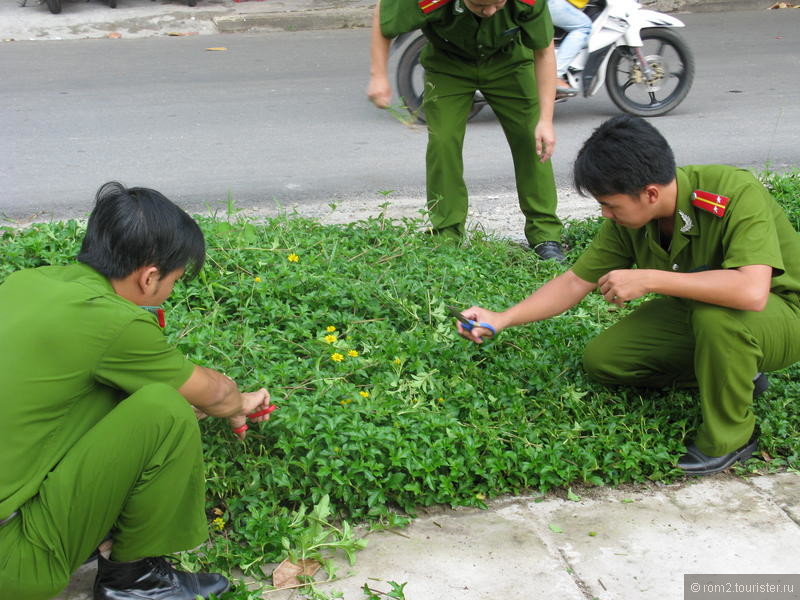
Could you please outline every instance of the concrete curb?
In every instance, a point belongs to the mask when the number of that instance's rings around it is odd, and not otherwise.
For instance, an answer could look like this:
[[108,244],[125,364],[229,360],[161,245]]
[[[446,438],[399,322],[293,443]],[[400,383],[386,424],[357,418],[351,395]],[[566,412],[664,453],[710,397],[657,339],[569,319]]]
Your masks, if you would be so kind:
[[220,33],[234,33],[283,30],[282,31],[341,29],[370,26],[372,19],[372,8],[368,7],[356,8],[322,9],[302,11],[276,12],[220,17],[212,19]]
[[[161,35],[186,35],[199,34],[348,29],[370,27],[376,0],[272,0],[268,3],[226,0],[202,0],[199,7],[177,6],[182,2],[167,0],[157,3],[141,0],[124,3],[119,8],[111,10],[96,2],[90,3],[80,0],[64,0],[68,5],[63,14],[52,15],[42,6],[30,6],[23,12],[19,6],[0,3],[0,40],[48,40],[102,38],[116,32],[127,38],[146,37]],[[745,10],[765,10],[773,4],[772,0],[642,0],[646,8],[664,12],[721,12]]]
[[[368,27],[372,25],[372,17],[373,5],[368,6],[318,9],[280,12],[268,12],[218,17],[213,20],[220,33],[236,33],[266,31],[294,31],[324,29],[350,29],[356,27]],[[649,2],[645,0],[643,4],[646,8],[663,12],[723,12],[733,10],[765,10],[775,3],[770,0],[656,0]]]
[[[268,12],[217,17],[213,20],[220,33],[234,33],[268,31],[287,31],[341,29],[371,26],[372,21],[373,5],[368,6],[318,9],[278,12]],[[663,12],[721,12],[735,10],[765,10],[775,3],[770,0],[656,0],[648,2],[642,2],[646,8]]]

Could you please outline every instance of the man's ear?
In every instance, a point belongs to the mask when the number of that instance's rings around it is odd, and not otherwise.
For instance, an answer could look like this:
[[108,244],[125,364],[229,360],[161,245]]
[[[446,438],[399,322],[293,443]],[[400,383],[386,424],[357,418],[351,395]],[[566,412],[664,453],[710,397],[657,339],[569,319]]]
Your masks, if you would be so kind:
[[147,294],[153,290],[157,286],[161,276],[158,268],[152,264],[148,266],[143,266],[136,270],[136,275],[135,280],[140,290],[143,294]]
[[647,202],[650,204],[654,204],[658,202],[661,197],[662,190],[659,185],[653,184],[648,184],[643,188],[643,192],[646,194]]

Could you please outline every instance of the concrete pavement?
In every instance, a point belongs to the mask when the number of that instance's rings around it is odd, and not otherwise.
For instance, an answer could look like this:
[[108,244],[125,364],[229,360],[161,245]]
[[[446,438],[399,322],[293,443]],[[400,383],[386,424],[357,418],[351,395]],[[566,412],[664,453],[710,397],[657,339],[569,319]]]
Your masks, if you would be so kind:
[[[339,560],[339,580],[319,587],[324,592],[342,591],[346,600],[363,600],[362,585],[386,592],[390,581],[405,585],[406,600],[522,600],[545,599],[574,600],[705,600],[719,596],[684,595],[684,574],[796,574],[795,595],[775,598],[800,598],[800,475],[793,473],[740,478],[725,473],[701,479],[689,479],[673,485],[645,485],[573,490],[572,501],[559,492],[542,497],[503,498],[490,503],[488,510],[464,509],[435,509],[423,511],[407,529],[370,534],[367,548],[359,553],[354,568]],[[90,600],[94,565],[84,567],[57,600]],[[295,590],[265,593],[264,598],[279,600],[298,600],[304,596]],[[268,573],[276,565],[264,565]]]

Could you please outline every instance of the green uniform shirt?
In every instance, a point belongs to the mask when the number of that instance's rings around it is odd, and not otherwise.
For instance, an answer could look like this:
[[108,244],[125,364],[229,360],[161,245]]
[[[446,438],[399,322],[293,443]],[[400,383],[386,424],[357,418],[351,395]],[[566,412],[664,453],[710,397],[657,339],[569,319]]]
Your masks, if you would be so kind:
[[[634,264],[640,268],[667,270],[678,272],[693,272],[717,269],[730,269],[748,265],[763,264],[773,267],[772,292],[795,304],[800,304],[800,234],[793,228],[784,211],[759,181],[748,171],[720,165],[686,166],[677,170],[677,203],[673,236],[669,250],[665,250],[659,245],[657,224],[652,222],[639,229],[628,229],[609,220],[604,222],[596,238],[571,268],[580,278],[593,283],[610,270],[630,268]],[[722,217],[692,204],[692,195],[695,189],[728,198],[728,203]]]
[[48,473],[80,438],[115,406],[117,401],[149,383],[163,382],[177,389],[190,377],[194,365],[167,343],[154,315],[116,294],[108,280],[86,265],[76,264],[64,267],[45,267],[20,271],[10,275],[0,287],[0,353],[0,475],[0,519],[8,516],[36,493]]
[[506,6],[488,18],[481,18],[465,7],[462,0],[453,0],[425,14],[418,0],[380,0],[381,33],[386,37],[391,38],[420,28],[435,48],[471,60],[485,59],[520,42],[532,50],[546,48],[553,39],[553,28],[546,1],[539,0],[532,6],[518,0],[509,0]]

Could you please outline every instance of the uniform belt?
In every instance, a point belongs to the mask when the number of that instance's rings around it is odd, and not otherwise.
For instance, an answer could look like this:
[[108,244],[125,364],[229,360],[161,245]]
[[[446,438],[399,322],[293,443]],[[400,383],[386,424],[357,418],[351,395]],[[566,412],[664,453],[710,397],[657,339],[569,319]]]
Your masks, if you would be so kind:
[[7,518],[0,520],[0,527],[4,526],[6,524],[12,520],[17,516],[18,512],[16,511],[7,517]]

